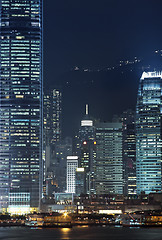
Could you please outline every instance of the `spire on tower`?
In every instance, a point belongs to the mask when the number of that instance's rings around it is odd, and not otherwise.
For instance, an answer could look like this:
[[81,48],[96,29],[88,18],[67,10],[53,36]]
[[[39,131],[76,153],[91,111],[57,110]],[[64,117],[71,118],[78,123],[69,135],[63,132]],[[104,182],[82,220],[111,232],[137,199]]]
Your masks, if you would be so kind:
[[86,104],[86,115],[90,114],[89,113],[89,106],[90,105]]

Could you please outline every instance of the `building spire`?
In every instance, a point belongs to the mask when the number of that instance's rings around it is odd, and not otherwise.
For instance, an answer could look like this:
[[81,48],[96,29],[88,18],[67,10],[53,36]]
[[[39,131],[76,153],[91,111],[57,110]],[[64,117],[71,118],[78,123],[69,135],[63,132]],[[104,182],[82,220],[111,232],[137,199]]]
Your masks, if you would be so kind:
[[89,113],[89,106],[90,105],[86,104],[86,115],[90,114]]

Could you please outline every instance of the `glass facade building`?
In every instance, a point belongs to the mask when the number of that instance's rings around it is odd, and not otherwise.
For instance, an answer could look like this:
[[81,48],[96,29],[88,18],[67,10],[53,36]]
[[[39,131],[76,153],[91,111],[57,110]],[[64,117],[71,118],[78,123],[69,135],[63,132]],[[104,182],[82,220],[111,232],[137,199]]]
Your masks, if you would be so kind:
[[78,134],[76,144],[76,153],[79,157],[79,166],[80,168],[84,168],[85,172],[86,179],[85,188],[85,193],[88,194],[95,194],[95,166],[96,150],[95,131],[94,121],[92,119],[89,115],[88,110],[88,105],[86,105],[86,113],[81,123]]
[[39,202],[41,198],[42,190],[42,83],[43,85],[42,76],[42,0],[0,0],[0,61],[1,65],[0,84],[0,197],[0,208],[4,208],[8,206],[9,198],[13,194],[26,195],[30,196],[30,207],[36,208],[39,207]]
[[139,194],[144,191],[147,195],[148,193],[153,192],[161,191],[162,185],[162,171],[161,167],[162,157],[161,124],[162,102],[162,72],[144,72],[141,77],[139,86],[137,102],[136,113],[136,161],[137,189],[137,193]]
[[66,192],[69,193],[76,193],[76,170],[78,167],[78,156],[67,156],[67,188]]
[[130,109],[123,112],[121,118],[122,125],[123,141],[123,170],[124,190],[124,194],[127,195],[135,195],[136,193],[136,143],[135,124],[135,112]]
[[118,123],[117,122],[113,123],[100,123],[96,124],[96,183],[96,194],[123,194],[123,172],[122,149],[122,123]]

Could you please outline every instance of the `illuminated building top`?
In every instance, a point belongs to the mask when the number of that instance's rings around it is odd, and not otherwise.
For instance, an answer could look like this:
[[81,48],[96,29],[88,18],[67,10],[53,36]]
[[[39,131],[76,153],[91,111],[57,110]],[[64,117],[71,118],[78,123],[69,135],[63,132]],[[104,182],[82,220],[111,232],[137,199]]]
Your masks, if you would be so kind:
[[78,160],[78,156],[67,156],[67,160]]
[[91,120],[82,120],[81,123],[82,128],[84,126],[93,126],[93,121]]
[[141,79],[142,80],[144,80],[146,78],[161,78],[162,80],[162,71],[157,72],[155,71],[153,72],[143,72]]

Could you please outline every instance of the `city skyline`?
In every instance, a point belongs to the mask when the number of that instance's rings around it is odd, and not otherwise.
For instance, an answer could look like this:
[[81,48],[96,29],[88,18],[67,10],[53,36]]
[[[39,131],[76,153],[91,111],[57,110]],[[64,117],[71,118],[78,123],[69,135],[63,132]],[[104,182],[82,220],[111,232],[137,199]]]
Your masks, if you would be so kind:
[[[118,3],[119,10],[113,1],[103,1],[99,4],[98,0],[89,1],[85,7],[84,1],[65,3],[51,3],[47,1],[43,10],[43,0],[1,0],[0,17],[1,30],[0,47],[0,61],[1,65],[0,84],[0,208],[10,213],[21,213],[38,212],[52,202],[52,209],[57,197],[62,201],[73,204],[75,195],[97,195],[112,194],[133,199],[143,194],[158,193],[162,192],[161,149],[161,128],[162,62],[162,51],[160,47],[160,37],[155,39],[152,33],[159,32],[160,23],[155,30],[149,25],[150,19],[141,23],[143,17],[152,12],[154,18],[153,25],[159,21],[159,15],[153,11],[157,8],[152,0],[146,5],[133,0],[130,5],[126,0],[122,3]],[[64,19],[56,26],[51,24],[51,31],[47,32],[49,27],[47,23],[50,19],[51,15],[46,12],[50,5],[53,12],[53,20],[64,15]],[[53,53],[55,41],[49,55],[50,44],[54,31],[56,38],[60,39],[58,46],[59,55]],[[59,28],[64,34],[64,40],[59,34]],[[79,30],[80,38],[74,39]],[[134,39],[137,33],[140,39]],[[138,18],[134,19],[138,12]],[[130,21],[126,21],[129,15]],[[141,33],[145,25],[145,30]],[[117,59],[122,55],[122,59]],[[100,37],[101,41],[96,37]],[[136,52],[136,56],[132,57]]]

